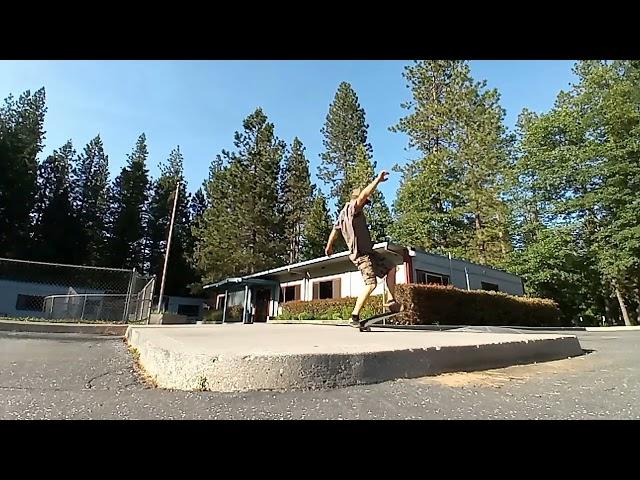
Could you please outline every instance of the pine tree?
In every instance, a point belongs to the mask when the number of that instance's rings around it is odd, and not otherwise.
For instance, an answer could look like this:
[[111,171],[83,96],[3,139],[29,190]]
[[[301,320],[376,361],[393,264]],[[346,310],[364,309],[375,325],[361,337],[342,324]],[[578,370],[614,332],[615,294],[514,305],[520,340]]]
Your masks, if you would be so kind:
[[496,90],[486,90],[486,82],[476,83],[470,94],[464,139],[459,146],[458,157],[462,174],[459,187],[467,200],[464,215],[472,225],[473,233],[465,243],[465,257],[478,263],[499,266],[503,264],[511,247],[509,238],[510,212],[504,196],[507,189],[506,182],[509,173],[513,137],[506,134],[504,123],[504,111],[499,104],[499,96]]
[[229,275],[243,275],[278,266],[285,262],[286,246],[279,204],[278,180],[285,146],[274,134],[274,127],[260,108],[243,120],[243,132],[236,132],[234,144],[237,150],[233,152],[223,151],[212,164],[207,189],[208,208],[203,217],[202,227],[195,229],[196,241],[195,256],[198,267],[203,274],[203,281],[213,281]]
[[472,86],[467,67],[463,61],[441,61],[420,61],[406,67],[403,75],[412,91],[413,99],[401,106],[411,112],[390,130],[405,133],[409,136],[409,147],[417,149],[421,153],[421,157],[395,169],[402,173],[401,182],[394,205],[395,220],[391,236],[399,243],[421,247],[434,252],[460,254],[464,251],[465,239],[470,229],[463,215],[466,200],[458,185],[462,176],[456,156],[458,145],[462,139],[465,116],[465,101]]
[[228,166],[224,165],[224,158],[229,154],[223,150],[222,154],[217,156],[212,162],[209,171],[209,176],[206,182],[206,194],[207,206],[200,221],[192,226],[192,233],[195,240],[195,246],[193,256],[193,262],[201,276],[201,284],[219,280],[226,277],[236,275],[236,265],[231,259],[228,253],[239,247],[233,237],[238,232],[237,227],[231,216],[232,208],[232,201],[229,196],[230,183],[228,178],[229,174]]
[[183,172],[183,157],[178,146],[170,154],[166,164],[160,164],[160,177],[154,182],[152,195],[149,205],[148,238],[150,272],[154,274],[161,280],[166,250],[170,223],[175,196],[176,186],[179,182],[177,203],[172,236],[171,248],[168,259],[165,286],[165,295],[185,295],[189,293],[188,286],[195,281],[195,274],[190,265],[191,243],[190,218],[189,209],[190,199],[187,193],[187,188]]
[[[199,225],[199,224],[203,217],[208,205],[205,195],[203,192],[203,188],[201,187],[192,195],[189,209],[190,213],[191,223],[193,225]],[[204,187],[206,190],[206,182]]]
[[16,258],[33,258],[30,240],[32,229],[31,213],[35,202],[37,190],[37,158],[43,148],[44,132],[43,128],[46,110],[45,101],[45,90],[42,88],[32,94],[29,90],[25,92],[16,100],[10,95],[0,110],[0,256]]
[[291,151],[285,159],[280,182],[280,197],[281,212],[284,229],[284,235],[287,247],[287,263],[299,262],[302,257],[301,249],[304,225],[307,219],[313,193],[309,171],[309,163],[304,154],[304,148],[301,141],[296,137],[292,144]]
[[203,285],[201,281],[202,273],[198,268],[198,264],[195,257],[197,245],[197,236],[202,229],[205,221],[204,219],[208,206],[207,199],[204,192],[208,186],[206,180],[202,187],[197,190],[191,197],[189,209],[190,223],[190,227],[188,230],[188,242],[185,247],[185,255],[191,268],[193,280],[188,286],[189,291],[192,295],[203,296]]
[[325,198],[320,191],[315,196],[312,202],[307,221],[304,228],[302,252],[303,256],[302,260],[307,260],[324,256],[324,250],[333,226],[327,207]]
[[109,249],[111,266],[122,268],[134,268],[139,272],[146,273],[148,269],[147,238],[146,240],[148,213],[147,209],[149,186],[148,171],[146,165],[148,154],[145,135],[141,133],[131,154],[129,154],[127,164],[115,179],[112,190],[110,214],[110,227]]
[[109,211],[109,180],[108,157],[104,151],[103,143],[99,134],[85,146],[83,153],[78,156],[73,170],[72,195],[74,205],[82,229],[81,244],[81,264],[106,266],[108,254],[107,249],[107,239],[108,231],[106,223]]
[[405,68],[404,76],[414,98],[402,106],[411,112],[390,130],[405,133],[409,136],[409,147],[417,149],[422,156],[397,169],[402,173],[401,185],[394,205],[396,220],[391,232],[394,239],[400,243],[419,246],[432,251],[451,254],[483,263],[499,264],[504,262],[510,247],[509,235],[510,213],[503,199],[511,139],[507,134],[503,124],[504,112],[498,104],[499,98],[497,91],[486,89],[486,82],[475,82],[471,76],[468,64],[464,61],[447,60],[443,61],[419,61]]
[[79,263],[81,252],[81,227],[72,205],[70,170],[76,152],[73,147],[70,139],[60,149],[56,150],[39,165],[38,172],[38,193],[35,207],[34,248],[33,258],[37,260],[72,264]]
[[338,212],[349,199],[351,192],[346,177],[347,170],[355,164],[357,148],[362,144],[370,156],[372,149],[367,139],[367,128],[364,109],[360,106],[357,95],[349,83],[343,81],[339,86],[333,102],[330,105],[324,126],[321,131],[324,137],[323,143],[325,151],[320,155],[321,161],[318,171],[318,177],[330,186],[330,196],[334,199]]

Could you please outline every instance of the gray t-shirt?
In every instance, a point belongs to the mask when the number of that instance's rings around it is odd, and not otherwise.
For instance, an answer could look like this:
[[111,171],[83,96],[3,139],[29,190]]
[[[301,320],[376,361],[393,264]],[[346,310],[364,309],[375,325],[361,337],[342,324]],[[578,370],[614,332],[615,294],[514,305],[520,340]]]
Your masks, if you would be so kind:
[[366,219],[363,209],[358,211],[356,207],[356,200],[352,200],[344,206],[339,215],[336,223],[334,227],[341,231],[350,252],[349,258],[353,261],[362,256],[371,253],[373,249],[373,245]]

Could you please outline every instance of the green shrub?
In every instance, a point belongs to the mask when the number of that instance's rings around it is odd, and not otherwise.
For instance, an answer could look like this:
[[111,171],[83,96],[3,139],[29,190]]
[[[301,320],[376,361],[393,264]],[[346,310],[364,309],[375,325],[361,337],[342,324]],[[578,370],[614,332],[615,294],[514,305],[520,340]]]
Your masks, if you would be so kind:
[[[282,310],[281,314],[278,316],[278,320],[349,320],[357,298],[349,297],[346,298],[317,300],[307,301],[292,301],[281,304]],[[365,304],[361,313],[361,318],[365,318],[383,312],[382,295],[376,295],[370,297]]]
[[[221,323],[223,318],[223,309],[215,310],[211,309],[203,315],[203,319],[205,323]],[[241,305],[235,305],[227,308],[227,312],[225,321],[241,321],[243,306]]]

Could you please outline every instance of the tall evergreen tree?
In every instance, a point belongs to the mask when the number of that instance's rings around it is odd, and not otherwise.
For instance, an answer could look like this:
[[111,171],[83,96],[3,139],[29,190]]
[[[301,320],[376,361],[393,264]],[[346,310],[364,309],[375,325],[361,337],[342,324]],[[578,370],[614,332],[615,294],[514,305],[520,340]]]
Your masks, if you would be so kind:
[[441,253],[449,253],[483,263],[503,263],[509,250],[509,211],[503,199],[511,139],[506,133],[503,123],[504,111],[499,107],[497,90],[486,90],[486,82],[473,81],[467,61],[420,61],[406,67],[404,74],[414,99],[402,105],[411,112],[390,130],[405,133],[409,136],[409,147],[417,149],[422,156],[397,169],[402,173],[401,185],[394,205],[396,220],[391,234],[398,242],[418,246]]
[[33,93],[26,91],[16,100],[10,95],[0,110],[0,256],[16,258],[32,258],[30,239],[32,228],[31,214],[35,202],[37,190],[37,157],[42,150],[45,132],[43,128],[46,110],[45,99],[45,90],[42,88]]
[[304,225],[307,219],[313,192],[309,171],[309,163],[304,153],[304,148],[301,141],[296,137],[293,141],[289,155],[285,158],[280,183],[280,201],[284,235],[287,247],[287,261],[292,264],[302,259],[302,242]]
[[324,256],[324,250],[333,226],[326,203],[326,200],[322,193],[318,191],[313,199],[306,223],[304,227],[302,252],[303,256],[302,260],[307,260]]
[[192,242],[191,238],[189,205],[190,201],[183,172],[183,157],[178,146],[170,154],[166,164],[160,164],[160,177],[154,182],[152,195],[149,206],[148,238],[149,244],[149,266],[151,272],[161,279],[176,188],[179,183],[171,246],[168,259],[165,286],[165,295],[185,295],[189,293],[188,286],[196,280],[194,272],[190,264],[189,256]]
[[318,171],[318,177],[330,186],[330,196],[334,199],[338,212],[349,199],[351,192],[350,186],[346,178],[346,171],[355,164],[357,149],[361,144],[370,156],[372,149],[367,138],[367,132],[368,126],[365,120],[365,111],[360,105],[356,93],[348,82],[342,82],[339,86],[334,99],[330,105],[324,126],[321,131],[324,137],[323,143],[325,151],[320,154],[321,162]]
[[234,144],[237,150],[233,152],[223,151],[212,164],[207,190],[208,207],[203,218],[202,227],[197,229],[195,255],[199,270],[203,272],[203,281],[215,280],[228,275],[240,275],[252,273],[285,263],[286,245],[279,206],[278,181],[285,145],[274,135],[274,126],[259,107],[243,121],[243,132],[236,132]]
[[128,155],[128,161],[114,181],[112,192],[110,215],[110,227],[109,249],[111,266],[123,268],[134,268],[139,272],[148,272],[147,239],[147,227],[148,213],[147,209],[149,186],[148,170],[146,164],[148,153],[145,134],[140,134],[132,153]]
[[39,165],[38,172],[38,184],[39,188],[35,207],[34,250],[33,259],[38,260],[65,263],[79,263],[81,255],[80,247],[82,242],[81,234],[82,230],[72,204],[70,171],[75,155],[71,140],[69,140],[60,149],[56,150]]
[[223,150],[221,155],[216,156],[210,167],[208,179],[206,183],[206,191],[207,206],[200,221],[192,226],[192,233],[195,240],[194,256],[193,260],[201,277],[201,282],[204,284],[237,274],[235,262],[231,260],[229,253],[234,251],[238,244],[233,237],[238,230],[232,218],[233,202],[229,195],[230,182],[229,178],[229,167],[224,164],[224,158],[230,154]]
[[85,147],[83,153],[79,155],[73,169],[72,192],[73,203],[82,229],[81,244],[81,263],[91,265],[106,266],[108,254],[107,249],[107,219],[109,211],[109,180],[108,157],[104,151],[103,142],[98,134]]
[[[202,219],[208,205],[204,192],[201,186],[191,197],[190,205],[189,207],[191,222],[192,225],[198,225]],[[206,182],[204,187],[206,190]]]
[[472,224],[472,233],[465,242],[465,257],[482,264],[503,265],[511,248],[509,236],[510,232],[510,211],[506,202],[507,179],[511,165],[510,160],[514,138],[506,133],[504,122],[504,111],[499,104],[499,96],[496,89],[486,90],[486,82],[475,83],[471,90],[467,106],[468,115],[464,127],[464,135],[459,147],[458,156],[461,179],[459,186],[467,201],[461,205],[468,223]]
[[204,219],[208,206],[207,198],[204,192],[207,188],[207,182],[205,181],[202,187],[197,190],[191,197],[189,208],[190,222],[190,227],[188,231],[188,242],[185,248],[185,255],[188,259],[193,275],[193,280],[188,286],[190,293],[199,296],[203,295],[203,285],[201,281],[202,273],[198,268],[198,264],[196,260],[197,236],[202,229],[205,221]]
[[456,157],[458,145],[461,140],[466,111],[464,107],[472,87],[467,68],[463,61],[423,61],[407,66],[403,74],[412,92],[413,99],[401,106],[411,112],[390,130],[405,133],[409,136],[409,147],[419,150],[421,157],[395,169],[402,173],[401,182],[394,205],[395,220],[391,236],[402,244],[419,246],[431,251],[460,255],[464,251],[465,237],[470,229],[463,215],[466,200],[459,188],[462,173]]

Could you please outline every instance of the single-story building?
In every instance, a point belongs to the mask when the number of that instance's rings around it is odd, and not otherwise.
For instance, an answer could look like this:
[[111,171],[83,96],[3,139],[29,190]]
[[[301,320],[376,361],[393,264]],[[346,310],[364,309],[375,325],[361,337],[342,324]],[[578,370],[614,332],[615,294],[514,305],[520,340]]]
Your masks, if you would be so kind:
[[[211,296],[216,309],[224,310],[224,321],[228,321],[227,312],[233,305],[245,313],[238,318],[245,323],[263,322],[278,315],[281,304],[289,301],[352,297],[357,297],[364,286],[363,280],[358,270],[348,257],[348,251],[280,267],[242,277],[235,277],[204,286]],[[479,289],[500,291],[513,295],[524,295],[523,279],[516,275],[486,266],[431,253],[418,249],[385,242],[374,245],[374,250],[392,259],[397,264],[396,279],[397,284],[407,283],[452,285],[459,288],[473,290]],[[374,291],[374,295],[383,293],[384,282],[380,282]]]

